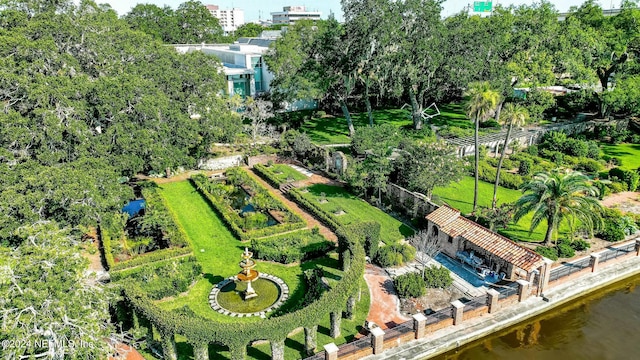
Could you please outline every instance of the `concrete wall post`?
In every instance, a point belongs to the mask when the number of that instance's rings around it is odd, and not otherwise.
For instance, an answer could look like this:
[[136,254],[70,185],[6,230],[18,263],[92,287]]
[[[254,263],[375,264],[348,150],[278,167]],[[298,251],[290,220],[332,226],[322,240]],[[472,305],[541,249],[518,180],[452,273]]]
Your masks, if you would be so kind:
[[415,334],[415,339],[419,339],[424,337],[426,334],[426,320],[427,320],[426,316],[421,313],[417,313],[412,316],[413,318],[413,326]]
[[519,298],[519,302],[523,302],[524,301],[528,298],[530,294],[530,289],[529,291],[530,284],[528,281],[520,279],[522,280],[520,280],[515,281],[518,283],[519,287],[519,294],[518,292]]
[[635,248],[636,252],[636,256],[640,256],[640,239],[636,239]]
[[539,278],[540,282],[538,285],[538,293],[537,295],[541,296],[548,287],[549,283],[549,279],[551,274],[551,270],[553,262],[552,260],[545,258],[544,259],[544,265],[543,265],[539,268],[540,270],[540,276]]
[[597,272],[599,265],[600,258],[600,254],[591,254],[590,257],[591,257],[590,262],[591,268],[591,272]]
[[374,327],[376,328],[371,329],[372,340],[373,354],[379,354],[383,352],[384,348],[384,336],[385,332],[379,327]]
[[494,289],[489,289],[487,292],[487,299],[488,313],[493,313],[497,311],[498,310],[499,298],[500,293]]
[[334,344],[336,343],[330,343],[326,345],[324,345],[325,355],[325,360],[337,360],[338,358],[338,347]]
[[331,312],[330,315],[330,336],[335,339],[339,337],[341,333],[341,319],[342,313],[340,312]]
[[453,325],[457,325],[461,323],[463,319],[464,309],[464,305],[461,301],[457,300],[452,302],[451,302],[453,314]]

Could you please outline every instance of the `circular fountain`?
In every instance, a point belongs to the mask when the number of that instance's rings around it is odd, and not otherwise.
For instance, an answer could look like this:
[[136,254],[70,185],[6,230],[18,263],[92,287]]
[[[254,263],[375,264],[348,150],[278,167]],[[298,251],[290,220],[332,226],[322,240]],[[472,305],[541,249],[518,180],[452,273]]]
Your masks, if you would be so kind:
[[265,316],[268,312],[272,311],[280,306],[288,299],[289,293],[288,286],[279,278],[272,275],[261,273],[253,269],[257,263],[252,259],[253,253],[249,251],[247,247],[241,255],[242,259],[238,264],[243,270],[235,276],[226,279],[217,284],[212,290],[209,297],[210,304],[213,309],[223,314],[236,317]]

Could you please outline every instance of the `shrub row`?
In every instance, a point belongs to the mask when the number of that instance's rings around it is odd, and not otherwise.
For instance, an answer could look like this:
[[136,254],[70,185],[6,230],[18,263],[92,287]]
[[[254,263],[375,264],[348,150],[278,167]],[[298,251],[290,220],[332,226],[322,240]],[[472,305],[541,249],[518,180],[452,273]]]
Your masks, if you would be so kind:
[[267,167],[261,164],[256,164],[253,168],[255,172],[271,185],[275,187],[276,188],[278,188],[286,182],[282,180],[281,180]]
[[251,244],[255,257],[258,259],[278,262],[286,264],[308,260],[322,256],[334,249],[334,243],[327,240],[321,235],[310,230],[305,231],[300,231],[263,239],[252,239]]
[[340,226],[337,220],[333,215],[326,212],[321,208],[314,202],[306,198],[299,190],[294,188],[289,190],[288,194],[300,205],[317,217],[326,225],[333,230],[336,230]]
[[221,323],[194,315],[162,310],[146,295],[139,285],[133,282],[123,285],[124,295],[128,303],[136,313],[152,323],[162,336],[167,337],[177,334],[183,335],[190,344],[205,344],[213,342],[228,346],[233,355],[243,354],[248,344],[254,340],[280,341],[286,338],[291,331],[300,327],[310,327],[318,325],[332,312],[341,312],[345,307],[347,298],[356,294],[360,285],[360,280],[364,273],[365,255],[359,234],[355,234],[347,229],[339,228],[336,232],[338,236],[340,248],[347,257],[348,264],[343,264],[344,272],[342,278],[330,289],[326,291],[316,300],[300,310],[261,321],[259,327],[254,323],[236,323],[232,326],[225,322]]
[[185,247],[183,248],[174,248],[158,250],[132,258],[132,259],[127,261],[116,263],[110,267],[110,271],[119,271],[153,262],[171,259],[179,256],[188,254],[193,252],[190,247]]
[[[248,240],[257,237],[263,237],[280,233],[304,228],[306,225],[302,219],[296,215],[293,216],[294,222],[276,225],[265,228],[253,230],[245,230],[240,227],[237,220],[238,216],[223,200],[210,193],[206,188],[204,182],[209,181],[204,175],[197,175],[190,179],[198,191],[205,197],[235,235],[242,240]],[[281,206],[291,214],[295,214],[283,204]]]

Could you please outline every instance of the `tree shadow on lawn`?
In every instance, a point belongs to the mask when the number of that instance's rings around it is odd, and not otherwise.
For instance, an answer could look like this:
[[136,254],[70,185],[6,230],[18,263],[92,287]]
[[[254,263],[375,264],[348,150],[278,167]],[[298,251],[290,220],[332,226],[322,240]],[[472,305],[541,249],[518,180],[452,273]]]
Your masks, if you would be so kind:
[[224,278],[223,277],[219,275],[215,275],[207,273],[202,275],[204,276],[204,277],[211,285],[215,285],[224,280]]

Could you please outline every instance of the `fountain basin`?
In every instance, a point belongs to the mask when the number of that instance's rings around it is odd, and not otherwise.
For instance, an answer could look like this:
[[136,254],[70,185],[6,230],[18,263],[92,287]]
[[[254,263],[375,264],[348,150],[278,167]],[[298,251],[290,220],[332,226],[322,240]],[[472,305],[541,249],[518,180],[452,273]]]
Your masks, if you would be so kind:
[[264,317],[269,312],[278,308],[288,299],[289,293],[288,286],[280,278],[267,274],[260,273],[258,278],[252,281],[252,286],[259,295],[253,298],[245,300],[243,294],[247,286],[246,282],[241,281],[240,275],[228,278],[217,284],[212,290],[209,297],[210,304],[213,310],[223,314],[235,317],[244,317],[259,316]]

